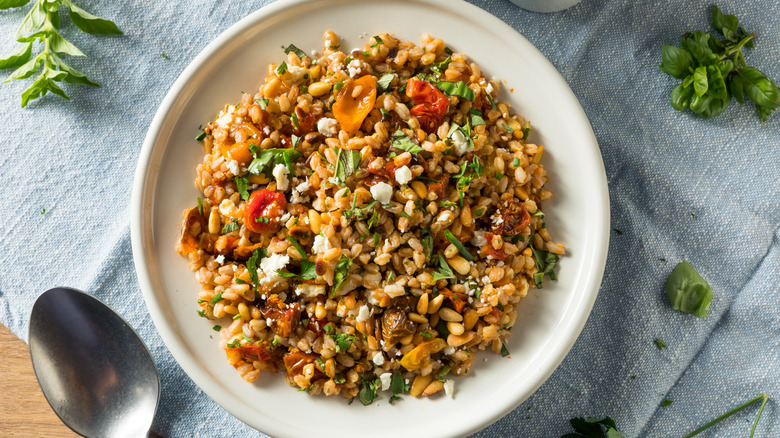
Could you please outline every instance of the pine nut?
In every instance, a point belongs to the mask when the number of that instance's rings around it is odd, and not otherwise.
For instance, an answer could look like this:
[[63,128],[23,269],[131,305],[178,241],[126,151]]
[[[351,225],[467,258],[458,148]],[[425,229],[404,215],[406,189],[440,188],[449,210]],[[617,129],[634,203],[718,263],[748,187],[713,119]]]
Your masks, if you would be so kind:
[[462,275],[467,275],[470,270],[470,265],[468,261],[461,256],[457,255],[448,260],[449,265],[457,272]]
[[448,336],[447,341],[448,345],[452,347],[459,347],[471,341],[476,336],[476,332],[470,331],[461,335],[457,335],[451,334]]
[[447,327],[450,332],[455,335],[462,335],[465,331],[464,325],[458,322],[447,322]]
[[332,87],[331,83],[323,82],[315,82],[308,87],[308,91],[311,96],[318,97],[323,95],[330,91]]
[[445,321],[452,322],[459,322],[463,320],[463,316],[454,310],[449,308],[441,308],[438,313],[441,319]]
[[427,293],[423,293],[418,300],[416,308],[417,312],[421,315],[425,315],[427,312],[429,304],[429,296]]
[[437,297],[430,301],[428,308],[428,313],[431,314],[435,314],[440,309],[441,305],[443,302],[444,296],[442,295],[438,295]]

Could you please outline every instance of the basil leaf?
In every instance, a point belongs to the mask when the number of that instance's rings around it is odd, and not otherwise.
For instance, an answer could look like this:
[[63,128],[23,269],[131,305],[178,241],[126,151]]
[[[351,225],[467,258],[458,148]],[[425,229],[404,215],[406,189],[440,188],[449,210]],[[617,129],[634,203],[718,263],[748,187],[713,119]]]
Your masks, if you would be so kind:
[[731,41],[736,41],[737,38],[735,34],[739,26],[738,20],[736,16],[723,14],[719,8],[715,5],[712,6],[712,22],[715,29]]
[[708,84],[707,71],[706,66],[699,66],[694,70],[693,79],[693,85],[695,93],[699,96],[703,96],[707,92],[708,88]]
[[289,54],[291,52],[295,53],[299,58],[303,59],[303,57],[307,55],[300,49],[293,44],[290,44],[289,46],[284,49],[285,54]]
[[301,256],[301,257],[305,259],[307,255],[301,246],[294,237],[288,234],[287,237],[288,241],[294,246]]
[[707,76],[709,92],[713,94],[713,98],[723,100],[730,99],[724,79],[719,68],[711,65],[707,67]]
[[713,292],[710,286],[700,275],[687,261],[683,261],[676,266],[667,279],[665,285],[665,289],[673,308],[687,313],[691,313],[698,317],[706,317],[713,296]]
[[58,32],[52,30],[49,40],[50,46],[52,51],[61,54],[67,54],[73,56],[80,56],[82,57],[87,56],[75,46],[63,38]]
[[342,149],[340,148],[337,156],[337,160],[335,172],[335,175],[337,182],[343,185],[348,177],[352,175],[359,167],[361,158],[361,154],[359,151]]
[[0,70],[3,69],[18,68],[30,61],[32,52],[32,42],[19,47],[15,50],[7,55],[0,62]]
[[474,261],[474,257],[452,233],[450,230],[445,230],[444,233],[445,237],[456,247],[462,256],[471,262]]
[[377,398],[377,389],[375,384],[367,379],[363,379],[361,387],[359,391],[359,398],[361,402],[364,406],[371,404],[373,400]]
[[333,298],[341,285],[345,279],[352,264],[352,259],[342,255],[334,270],[336,272],[334,273],[333,288],[332,286],[330,297]]
[[100,87],[100,85],[90,79],[82,73],[68,66],[60,61],[59,66],[60,70],[66,72],[66,76],[64,77],[64,81],[73,84],[84,85],[96,87]]
[[246,265],[248,273],[252,282],[255,291],[259,290],[259,279],[257,271],[258,265],[260,261],[265,255],[265,248],[261,248],[254,251],[251,256],[247,261]]
[[689,52],[696,61],[701,65],[709,65],[713,63],[717,60],[718,56],[713,53],[710,44],[711,34],[699,31],[696,31],[691,34],[686,34],[681,41],[681,47]]
[[770,79],[762,72],[756,68],[752,67],[746,67],[736,71],[738,75],[742,79],[745,95],[756,104],[774,108],[780,106],[780,92],[774,82]]
[[437,83],[436,82],[436,86],[447,95],[455,95],[473,102],[475,97],[474,91],[469,88],[464,81],[454,82],[442,81]]
[[267,108],[269,101],[270,100],[266,98],[263,98],[259,99],[255,99],[255,103],[258,104],[261,109],[264,110]]
[[762,123],[764,123],[768,118],[777,108],[773,108],[765,106],[757,105],[755,105],[756,108]]
[[670,96],[670,102],[673,108],[679,111],[686,109],[689,106],[693,92],[693,87],[685,87],[683,83],[679,83],[673,90]]
[[382,92],[389,90],[391,84],[393,80],[396,76],[394,73],[386,73],[377,81],[377,85]]
[[112,21],[103,19],[93,15],[78,7],[69,1],[65,1],[66,6],[68,7],[71,20],[79,29],[86,33],[107,36],[111,36],[122,35],[123,33]]
[[486,124],[484,120],[481,112],[473,108],[472,107],[469,111],[470,116],[471,120],[471,126],[475,126],[484,125]]
[[232,232],[236,231],[241,227],[238,225],[238,221],[237,219],[233,219],[232,221],[224,225],[221,231],[221,234],[228,234]]
[[414,143],[408,135],[401,130],[397,130],[396,132],[392,134],[391,139],[392,146],[399,149],[410,152],[414,155],[416,155],[425,150],[422,147]]
[[681,79],[689,74],[689,69],[692,62],[692,58],[689,52],[674,46],[666,45],[662,45],[662,62],[659,67],[661,71],[677,78]]
[[420,240],[420,242],[423,248],[423,253],[425,256],[427,261],[431,261],[433,254],[433,237],[427,229],[423,231]]
[[248,191],[248,187],[249,183],[248,178],[241,176],[235,176],[234,180],[237,186],[238,191],[241,197],[244,201],[248,200],[250,195]]
[[283,61],[277,68],[276,71],[278,75],[282,75],[287,72],[288,67],[286,63],[286,62]]
[[14,36],[15,39],[20,42],[33,42],[41,32],[36,32],[41,28],[42,28],[46,20],[47,13],[42,3],[36,3],[26,15]]
[[405,383],[401,373],[397,371],[393,375],[391,379],[390,389],[394,395],[404,394]]
[[262,150],[250,164],[248,168],[248,172],[253,174],[260,175],[265,171],[273,168],[278,164],[285,164],[290,171],[291,176],[293,172],[292,163],[303,155],[295,149],[287,148],[274,148]]
[[0,9],[6,9],[18,7],[26,5],[31,0],[0,0]]
[[729,90],[732,95],[741,105],[745,105],[744,86],[744,80],[740,75],[736,75],[731,78],[729,85]]
[[448,56],[445,60],[439,63],[436,63],[431,65],[431,69],[435,72],[439,74],[443,74],[446,70],[448,67],[451,61],[451,56]]
[[40,55],[28,61],[14,71],[4,82],[8,82],[12,80],[16,80],[25,79],[31,76],[36,72],[37,72],[43,63],[43,59]]

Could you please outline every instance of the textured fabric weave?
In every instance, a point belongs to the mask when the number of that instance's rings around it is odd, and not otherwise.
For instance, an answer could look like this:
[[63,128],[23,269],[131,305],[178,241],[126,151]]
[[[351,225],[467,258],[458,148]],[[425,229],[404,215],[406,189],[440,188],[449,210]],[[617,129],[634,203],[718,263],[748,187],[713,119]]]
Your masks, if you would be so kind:
[[[557,67],[580,101],[598,138],[608,177],[613,232],[604,279],[591,316],[576,344],[556,372],[532,397],[507,416],[474,436],[483,437],[557,437],[570,431],[569,417],[610,415],[626,437],[678,437],[762,392],[780,398],[780,114],[761,126],[753,108],[734,103],[722,116],[709,121],[672,110],[667,99],[676,81],[658,70],[661,44],[677,44],[684,31],[710,30],[709,2],[584,0],[572,9],[554,14],[529,13],[504,0],[472,1],[523,33]],[[71,103],[50,96],[19,109],[20,94],[30,82],[0,84],[2,197],[5,207],[0,210],[0,321],[25,340],[29,312],[37,294],[60,284],[92,292],[126,318],[150,348],[161,372],[162,394],[154,429],[169,437],[262,436],[217,406],[183,373],[159,338],[144,305],[134,271],[130,246],[129,201],[135,165],[144,135],[162,98],[179,73],[205,45],[233,23],[269,2],[257,0],[193,1],[184,2],[79,0],[75,3],[97,15],[115,20],[126,34],[116,39],[87,35],[65,26],[62,34],[90,56],[70,61],[104,87],[97,89],[65,85]],[[723,0],[720,9],[738,16],[746,30],[756,33],[756,49],[746,51],[748,63],[780,81],[780,2]],[[712,286],[716,295],[706,320],[672,310],[662,290],[667,274],[682,259],[688,260]],[[747,436],[757,408],[753,408],[714,427],[707,436]],[[0,12],[0,51],[6,53],[17,47],[10,37],[23,18],[27,8]],[[767,405],[756,433],[759,437],[780,436],[780,412],[774,399]],[[654,343],[658,337],[669,345],[661,352]],[[665,398],[674,402],[661,408]]]

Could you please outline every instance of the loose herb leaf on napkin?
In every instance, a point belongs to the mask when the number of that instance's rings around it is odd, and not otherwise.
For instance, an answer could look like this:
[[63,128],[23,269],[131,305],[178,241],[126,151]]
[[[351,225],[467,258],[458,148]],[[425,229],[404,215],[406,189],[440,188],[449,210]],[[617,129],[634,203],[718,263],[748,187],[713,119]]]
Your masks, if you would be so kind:
[[[54,82],[62,82],[99,87],[99,85],[80,72],[65,64],[62,59],[61,55],[86,56],[83,52],[62,37],[58,30],[61,26],[60,9],[63,4],[67,9],[71,22],[83,32],[96,35],[111,36],[121,35],[122,31],[111,21],[97,17],[78,7],[69,0],[37,0],[23,20],[15,35],[16,40],[24,45],[0,59],[0,69],[16,69],[4,82],[26,79],[41,71],[29,88],[23,92],[21,106],[25,107],[30,101],[42,97],[50,92],[68,100],[69,96]],[[26,5],[31,0],[0,0],[0,9],[7,9]],[[43,45],[43,51],[32,57],[32,47],[35,40]]]
[[682,111],[688,108],[701,118],[710,118],[722,114],[730,104],[733,96],[743,106],[746,97],[754,103],[762,124],[780,104],[780,91],[773,81],[757,68],[747,66],[742,49],[745,47],[752,48],[755,34],[749,34],[740,26],[736,16],[723,14],[718,7],[713,5],[712,12],[712,21],[715,28],[726,40],[722,40],[710,33],[697,31],[683,35],[680,47],[662,45],[660,70],[674,77],[683,80],[671,91],[670,102],[673,108]]
[[623,435],[618,431],[614,421],[608,416],[602,419],[590,417],[586,419],[581,417],[571,419],[570,422],[576,433],[568,433],[560,438],[623,438]]
[[706,317],[713,297],[713,292],[711,287],[691,265],[686,260],[677,265],[667,278],[665,285],[665,289],[673,308],[687,313],[691,313],[698,317]]

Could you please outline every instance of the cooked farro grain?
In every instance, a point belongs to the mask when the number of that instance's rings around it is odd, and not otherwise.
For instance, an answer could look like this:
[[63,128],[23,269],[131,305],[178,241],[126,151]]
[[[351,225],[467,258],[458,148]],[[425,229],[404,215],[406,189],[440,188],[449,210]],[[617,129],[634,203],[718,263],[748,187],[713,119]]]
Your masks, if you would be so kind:
[[443,41],[424,34],[421,45],[401,41],[388,34],[374,36],[362,51],[341,52],[338,37],[328,30],[321,57],[315,59],[291,48],[281,65],[270,65],[265,82],[254,95],[245,93],[238,104],[226,105],[200,138],[206,156],[197,167],[198,206],[185,211],[178,251],[188,258],[202,289],[198,295],[202,317],[219,320],[228,361],[250,383],[266,370],[285,369],[288,383],[316,394],[355,396],[368,405],[380,389],[403,393],[406,381],[412,396],[429,396],[453,385],[445,376],[467,374],[478,349],[508,354],[504,344],[516,319],[516,307],[532,285],[540,288],[545,274],[555,280],[554,265],[565,250],[547,231],[541,205],[554,194],[543,188],[548,179],[541,161],[544,148],[527,142],[530,124],[503,102],[495,102],[501,82],[486,79],[476,64],[446,48]]

